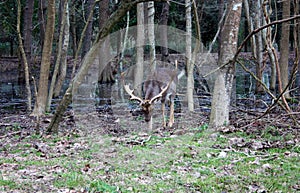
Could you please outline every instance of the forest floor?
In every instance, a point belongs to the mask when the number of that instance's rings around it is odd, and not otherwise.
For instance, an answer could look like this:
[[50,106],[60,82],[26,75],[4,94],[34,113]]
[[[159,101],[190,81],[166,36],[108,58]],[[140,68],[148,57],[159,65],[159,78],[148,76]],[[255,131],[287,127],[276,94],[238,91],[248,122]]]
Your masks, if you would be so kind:
[[[295,192],[300,191],[300,160],[299,127],[295,126],[286,114],[277,109],[259,120],[254,120],[257,116],[263,114],[257,111],[248,111],[236,108],[231,111],[231,126],[214,130],[208,128],[208,114],[203,112],[193,113],[177,113],[175,128],[164,128],[160,126],[160,117],[155,114],[155,122],[153,131],[148,131],[146,125],[140,116],[133,116],[128,112],[115,113],[107,112],[101,113],[93,112],[77,116],[71,110],[66,113],[58,134],[47,135],[44,130],[49,123],[51,115],[40,118],[41,134],[36,134],[36,120],[25,114],[1,114],[0,125],[0,192],[145,192]],[[300,114],[295,113],[296,120],[300,120]]]

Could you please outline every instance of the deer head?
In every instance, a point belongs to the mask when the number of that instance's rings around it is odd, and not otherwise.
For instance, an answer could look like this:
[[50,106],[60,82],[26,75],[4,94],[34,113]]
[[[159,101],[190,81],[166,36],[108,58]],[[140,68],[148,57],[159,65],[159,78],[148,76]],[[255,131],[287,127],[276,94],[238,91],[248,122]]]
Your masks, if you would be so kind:
[[170,85],[171,82],[163,88],[162,87],[161,92],[150,99],[143,99],[133,94],[134,90],[131,90],[129,87],[129,85],[125,85],[124,83],[124,88],[126,92],[130,95],[130,100],[135,100],[140,102],[140,107],[141,107],[145,117],[145,121],[148,122],[151,120],[153,109],[153,103],[159,98],[163,97],[163,96],[168,89]]
[[170,100],[171,104],[169,126],[171,127],[174,121],[174,99],[176,92],[176,85],[178,80],[177,75],[177,70],[175,70],[164,68],[158,68],[155,72],[150,75],[144,83],[143,89],[145,94],[144,99],[133,94],[134,90],[130,89],[129,85],[125,85],[123,78],[123,82],[125,91],[130,95],[130,100],[135,100],[139,102],[141,107],[144,114],[145,120],[146,122],[150,122],[149,127],[153,127],[151,125],[152,116],[154,107],[154,102],[160,98],[162,104],[163,124],[164,128],[166,125],[164,113],[165,103],[166,100]]

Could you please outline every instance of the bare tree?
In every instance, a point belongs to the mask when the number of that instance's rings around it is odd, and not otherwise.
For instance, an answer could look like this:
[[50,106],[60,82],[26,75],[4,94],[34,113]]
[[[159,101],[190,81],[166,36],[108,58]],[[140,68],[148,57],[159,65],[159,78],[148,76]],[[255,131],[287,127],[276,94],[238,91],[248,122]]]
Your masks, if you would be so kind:
[[89,13],[93,12],[94,6],[94,1],[96,0],[88,0],[87,3],[87,11],[85,16],[86,18],[85,23],[86,21],[87,26],[85,38],[83,40],[83,44],[82,49],[81,58],[83,58],[90,48],[92,43],[92,34],[93,20],[91,19],[89,19]]
[[34,0],[27,0],[24,12],[24,48],[27,59],[28,60],[30,64],[31,59],[32,41],[32,22],[33,14],[34,4]]
[[160,18],[160,25],[164,25],[164,27],[161,27],[160,37],[161,49],[161,54],[162,56],[161,61],[166,62],[169,54],[168,49],[168,39],[167,34],[168,36],[168,31],[166,26],[168,25],[169,9],[169,2],[165,2],[164,4],[163,2],[163,6]]
[[50,0],[48,1],[47,12],[47,21],[46,28],[45,37],[42,54],[41,68],[40,73],[38,91],[37,98],[35,103],[35,107],[32,113],[34,115],[41,115],[45,113],[46,109],[47,100],[48,94],[48,82],[49,74],[51,59],[52,47],[54,30],[55,28],[55,0]]
[[[245,13],[247,20],[248,28],[248,32],[251,33],[254,29],[254,24],[253,19],[254,19],[251,14],[250,6],[249,5],[249,1],[252,1],[250,0],[243,0],[243,4],[245,12]],[[256,47],[255,38],[253,35],[250,40],[251,44],[252,52],[253,56],[256,56]]]
[[[107,36],[103,45],[104,46],[101,46],[99,53],[99,73],[98,82],[101,83],[111,83],[115,81],[114,79],[114,75],[113,70],[114,72],[114,66],[109,64],[111,64],[111,61],[109,61],[110,57],[110,40],[109,36]],[[103,0],[99,2],[99,27],[100,29],[104,26],[105,22],[109,17],[110,13],[109,12],[109,0]]]
[[154,16],[155,14],[154,3],[153,1],[149,1],[148,4],[148,33],[150,49],[150,66],[152,73],[155,70],[156,66],[156,56],[155,43],[154,26]]
[[31,111],[31,93],[29,77],[29,73],[28,60],[27,60],[25,51],[23,45],[21,34],[20,26],[21,20],[20,22],[21,14],[21,2],[22,1],[18,0],[18,4],[17,21],[17,32],[18,36],[19,46],[23,60],[24,64],[25,80],[26,84],[27,104],[27,110],[30,111]]
[[[281,33],[280,48],[280,57],[279,61],[280,71],[282,83],[282,88],[284,88],[288,85],[289,79],[289,51],[290,45],[289,47],[290,27],[290,22],[284,22],[286,23],[282,23]],[[290,0],[284,0],[283,2],[282,0],[283,13],[282,11],[283,19],[291,17],[290,16]],[[286,92],[284,95],[285,98],[290,98],[289,90],[288,88]]]
[[[265,44],[266,51],[269,57],[271,65],[270,87],[271,90],[275,90],[276,84],[276,65],[277,51],[274,47],[274,41],[276,34],[276,32],[273,39],[272,35],[272,31],[271,33],[272,28],[270,27],[269,27],[265,29],[267,30],[262,31]],[[269,4],[264,3],[263,5],[264,21],[264,25],[267,24],[271,23],[270,17],[273,11],[270,1]],[[266,63],[266,59],[263,59],[264,63]]]
[[[59,41],[57,47],[57,55],[51,82],[49,90],[49,92],[46,110],[49,111],[55,87],[58,91],[56,92],[59,92],[61,88],[62,84],[63,81],[66,74],[66,58],[69,39],[69,12],[68,0],[63,0],[63,12],[61,20],[60,30],[59,37]],[[58,76],[59,68],[60,70],[60,77],[58,83],[59,84],[56,84],[57,74]]]
[[46,1],[42,0],[39,0],[38,16],[40,32],[40,44],[42,48],[43,46],[45,37],[46,19],[45,20],[47,7]]
[[[145,37],[144,30],[145,30],[144,25],[144,3],[141,3],[137,4],[137,34],[136,47],[137,51],[136,56],[136,64],[134,80],[134,87],[137,88],[143,81],[144,67],[143,62],[144,64],[144,42],[145,40],[144,35]],[[141,95],[141,88],[136,90],[138,95],[142,96]]]
[[217,127],[229,124],[229,118],[230,96],[231,96],[233,79],[235,72],[235,63],[230,62],[234,57],[237,47],[238,35],[240,19],[241,19],[242,0],[230,0],[228,2],[226,18],[221,33],[221,38],[220,53],[218,62],[219,66],[223,66],[219,71],[216,78],[213,94],[211,113],[210,118],[210,122],[209,124],[211,128]]
[[[262,32],[257,32],[259,33],[255,34],[255,40],[256,48],[255,52],[256,64],[256,75],[257,77],[260,81],[256,81],[256,85],[255,92],[257,93],[261,93],[263,92],[263,88],[260,82],[261,81],[263,77],[263,71],[264,67],[262,66],[263,62],[263,45]],[[262,11],[262,0],[252,0],[252,10],[255,11],[251,13],[254,15],[252,15],[254,23],[255,28],[258,28],[262,26],[262,20],[263,16]]]
[[186,93],[187,97],[188,109],[190,111],[194,111],[193,91],[194,89],[194,78],[193,73],[194,63],[191,61],[192,57],[192,17],[191,10],[192,4],[191,0],[185,0],[186,12],[186,51],[185,55],[186,57],[187,77],[187,89]]

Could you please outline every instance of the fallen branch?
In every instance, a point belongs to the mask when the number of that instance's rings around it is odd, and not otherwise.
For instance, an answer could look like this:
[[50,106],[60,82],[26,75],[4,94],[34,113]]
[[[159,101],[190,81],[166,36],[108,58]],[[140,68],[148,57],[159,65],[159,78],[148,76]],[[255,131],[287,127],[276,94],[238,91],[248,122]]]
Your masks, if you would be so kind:
[[9,133],[5,135],[1,136],[0,135],[0,139],[1,139],[11,136],[21,134],[21,131],[17,131],[15,132]]

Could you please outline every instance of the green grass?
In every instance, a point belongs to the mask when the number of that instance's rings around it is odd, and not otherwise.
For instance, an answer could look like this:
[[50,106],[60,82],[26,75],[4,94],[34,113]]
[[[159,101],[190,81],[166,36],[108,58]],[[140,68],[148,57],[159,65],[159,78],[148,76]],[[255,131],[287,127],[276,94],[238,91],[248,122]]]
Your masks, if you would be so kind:
[[16,184],[13,180],[5,180],[1,179],[1,176],[0,178],[0,190],[5,188],[12,189],[13,189],[18,186]]
[[[166,192],[170,191],[181,192],[257,192],[261,191],[272,192],[296,192],[295,187],[299,186],[300,173],[299,158],[299,145],[284,146],[283,148],[264,148],[260,150],[251,149],[249,145],[239,146],[230,144],[231,138],[244,138],[243,143],[247,144],[253,141],[270,142],[282,142],[293,139],[294,135],[281,136],[276,127],[268,127],[262,130],[259,135],[251,133],[237,132],[226,134],[209,131],[206,124],[198,128],[190,129],[191,133],[177,136],[151,136],[151,138],[142,139],[136,134],[129,136],[123,136],[119,142],[113,142],[111,136],[99,136],[75,137],[55,136],[48,138],[30,137],[16,145],[7,144],[2,149],[6,154],[0,152],[0,164],[1,168],[0,183],[0,191],[18,191],[22,192],[21,187],[26,185],[28,192],[38,184],[47,191],[53,191],[48,189],[50,183],[56,190],[63,189],[86,190],[90,192]],[[33,147],[34,142],[46,143],[50,150],[43,154]],[[70,145],[57,154],[57,145],[63,141],[67,141]],[[82,144],[82,148],[76,149],[74,143]],[[138,144],[131,143],[140,140],[145,142]]]

